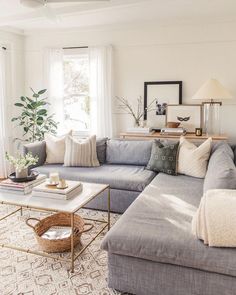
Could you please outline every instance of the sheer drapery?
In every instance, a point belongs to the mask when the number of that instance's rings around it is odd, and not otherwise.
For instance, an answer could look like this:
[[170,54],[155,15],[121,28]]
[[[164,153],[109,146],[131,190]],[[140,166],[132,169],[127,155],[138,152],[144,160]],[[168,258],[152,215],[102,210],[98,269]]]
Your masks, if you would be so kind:
[[5,154],[8,150],[9,152],[9,136],[7,133],[7,77],[6,79],[7,73],[7,53],[5,49],[0,48],[0,144],[0,178],[6,178],[8,175],[9,171],[9,167],[7,161],[6,163]]
[[112,137],[114,127],[112,118],[113,108],[112,99],[113,101],[113,70],[112,66],[113,54],[112,46],[108,45],[110,46],[90,47],[89,50],[90,76],[90,87],[91,109],[91,133],[97,134],[97,137]]
[[49,112],[51,114],[55,114],[54,119],[59,122],[58,129],[59,134],[64,131],[64,112],[63,93],[64,89],[63,72],[63,49],[59,48],[47,48],[44,52],[44,82],[45,88],[49,91],[47,92],[49,103],[50,101]]

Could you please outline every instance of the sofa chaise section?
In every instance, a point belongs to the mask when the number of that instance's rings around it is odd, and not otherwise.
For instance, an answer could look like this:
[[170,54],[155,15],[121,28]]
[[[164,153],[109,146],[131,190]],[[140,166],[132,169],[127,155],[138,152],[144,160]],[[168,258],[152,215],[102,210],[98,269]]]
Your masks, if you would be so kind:
[[[109,287],[136,294],[163,295],[168,294],[208,294],[202,291],[211,288],[210,294],[235,294],[236,278],[236,249],[209,248],[191,234],[191,225],[192,217],[198,207],[203,191],[203,180],[185,176],[171,176],[160,173],[154,179],[128,209],[106,236],[102,244],[102,248],[108,251],[109,261]],[[173,288],[173,293],[169,291]]]
[[[61,177],[66,179],[82,181],[83,182],[100,183],[109,184],[111,189],[111,211],[116,212],[123,213],[136,198],[151,181],[155,177],[156,173],[146,170],[143,166],[127,165],[119,165],[105,164],[98,167],[91,168],[83,167],[65,167],[62,165],[45,165],[37,167],[37,169],[40,173],[47,174],[54,171],[58,171]],[[100,197],[89,203],[87,207],[103,210],[107,210],[107,194],[105,191]]]

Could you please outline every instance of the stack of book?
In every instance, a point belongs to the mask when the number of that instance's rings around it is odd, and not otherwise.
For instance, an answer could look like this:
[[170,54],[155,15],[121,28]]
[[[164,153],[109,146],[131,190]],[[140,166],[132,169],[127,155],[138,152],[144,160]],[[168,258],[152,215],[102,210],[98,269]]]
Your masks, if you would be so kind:
[[186,133],[186,129],[185,129],[181,127],[177,128],[162,128],[161,131],[161,135],[169,135],[178,136],[185,135]]
[[24,195],[27,194],[31,193],[33,188],[38,185],[46,181],[46,175],[40,174],[35,180],[27,182],[20,182],[22,183],[13,182],[12,180],[8,179],[4,180],[0,182],[0,190],[6,192],[10,192]]
[[56,186],[49,186],[46,182],[41,184],[36,187],[34,187],[32,192],[32,196],[36,197],[51,198],[56,199],[67,200],[72,198],[78,195],[82,190],[82,185],[80,182],[76,181],[71,181],[67,180],[66,182],[67,186],[66,188],[59,188]]
[[127,129],[127,133],[142,134],[149,134],[154,132],[153,129],[154,128],[148,127],[132,127],[134,128],[129,128]]

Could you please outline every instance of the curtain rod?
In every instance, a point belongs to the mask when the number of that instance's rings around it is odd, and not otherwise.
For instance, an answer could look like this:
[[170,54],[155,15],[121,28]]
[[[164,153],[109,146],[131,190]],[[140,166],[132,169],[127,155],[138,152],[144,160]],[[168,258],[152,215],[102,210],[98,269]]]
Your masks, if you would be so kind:
[[66,47],[62,48],[65,50],[70,49],[84,49],[89,47],[87,46],[82,46],[78,47]]

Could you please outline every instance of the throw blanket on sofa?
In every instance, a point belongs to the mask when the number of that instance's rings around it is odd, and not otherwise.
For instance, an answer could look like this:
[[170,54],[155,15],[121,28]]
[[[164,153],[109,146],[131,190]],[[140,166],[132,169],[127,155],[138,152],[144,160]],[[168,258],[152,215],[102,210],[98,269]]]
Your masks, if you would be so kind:
[[216,190],[210,190],[206,192],[202,198],[198,209],[192,221],[192,231],[195,236],[205,242],[203,243],[213,247],[236,247],[236,190],[228,190],[218,189]]

